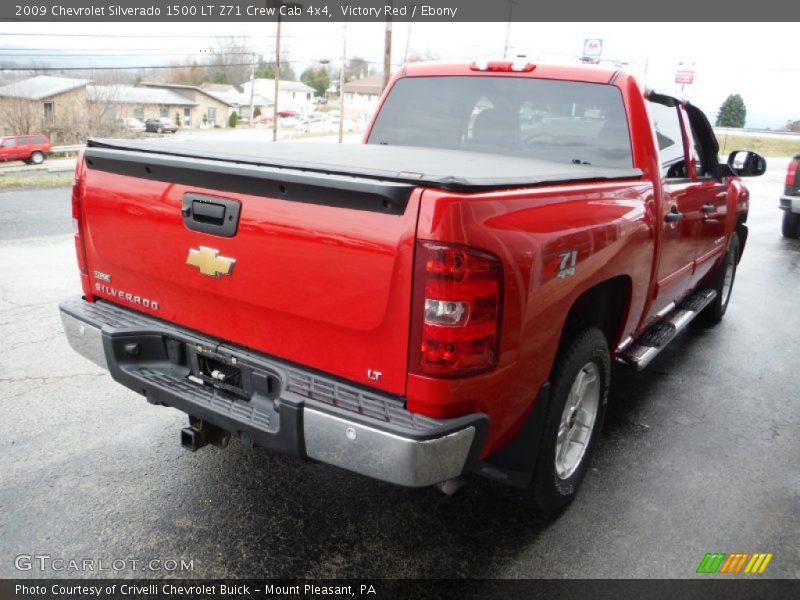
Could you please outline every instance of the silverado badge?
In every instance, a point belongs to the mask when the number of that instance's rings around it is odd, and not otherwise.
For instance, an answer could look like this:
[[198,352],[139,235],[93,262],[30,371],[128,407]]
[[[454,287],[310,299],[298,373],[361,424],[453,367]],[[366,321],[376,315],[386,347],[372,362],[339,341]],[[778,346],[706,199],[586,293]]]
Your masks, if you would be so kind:
[[236,262],[233,258],[219,256],[219,251],[211,248],[200,246],[199,249],[190,249],[186,260],[186,264],[197,267],[202,274],[219,278],[220,275],[230,275]]

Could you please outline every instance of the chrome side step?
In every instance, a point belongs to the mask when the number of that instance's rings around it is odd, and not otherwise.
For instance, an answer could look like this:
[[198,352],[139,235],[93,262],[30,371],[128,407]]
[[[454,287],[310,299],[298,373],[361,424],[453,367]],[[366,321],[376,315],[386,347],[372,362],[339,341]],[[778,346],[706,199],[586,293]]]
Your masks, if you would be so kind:
[[675,308],[661,321],[652,326],[623,350],[615,359],[620,363],[642,370],[709,304],[718,296],[715,290],[707,289],[698,292],[688,298]]

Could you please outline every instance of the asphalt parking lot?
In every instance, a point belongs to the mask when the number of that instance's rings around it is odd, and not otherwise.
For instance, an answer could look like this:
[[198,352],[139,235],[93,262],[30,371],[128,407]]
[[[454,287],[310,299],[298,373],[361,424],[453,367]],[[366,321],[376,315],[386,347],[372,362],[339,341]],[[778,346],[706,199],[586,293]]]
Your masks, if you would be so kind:
[[265,577],[691,577],[706,552],[770,552],[775,554],[764,577],[800,578],[800,405],[798,401],[800,242],[781,239],[778,201],[787,159],[776,159],[765,176],[752,182],[750,234],[726,319],[713,329],[683,333],[643,374],[615,371],[609,413],[600,447],[577,501],[556,520],[536,518],[516,494],[476,477],[453,499],[435,489],[409,490],[374,481],[328,466],[303,462],[234,444],[225,450],[208,447],[192,455],[179,446],[179,432],[187,420],[181,412],[152,406],[69,349],[56,310],[59,299],[80,292],[72,244],[69,189],[30,189],[0,193],[0,340],[0,577],[80,576],[72,572],[15,569],[16,556],[35,554],[67,559],[191,560],[192,570],[104,572],[104,576]]

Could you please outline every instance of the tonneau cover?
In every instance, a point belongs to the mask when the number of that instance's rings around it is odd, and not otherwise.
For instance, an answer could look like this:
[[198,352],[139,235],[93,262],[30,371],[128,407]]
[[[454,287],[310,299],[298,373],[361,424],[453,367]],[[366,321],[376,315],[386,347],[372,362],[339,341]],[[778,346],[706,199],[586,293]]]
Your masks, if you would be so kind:
[[107,139],[89,139],[88,148],[119,150],[195,159],[201,159],[258,166],[351,176],[435,187],[459,191],[475,191],[560,183],[641,178],[642,172],[635,168],[614,168],[577,164],[570,164],[500,155],[452,150],[368,144],[344,144],[293,142],[216,141],[210,135],[207,139],[155,139],[147,140]]

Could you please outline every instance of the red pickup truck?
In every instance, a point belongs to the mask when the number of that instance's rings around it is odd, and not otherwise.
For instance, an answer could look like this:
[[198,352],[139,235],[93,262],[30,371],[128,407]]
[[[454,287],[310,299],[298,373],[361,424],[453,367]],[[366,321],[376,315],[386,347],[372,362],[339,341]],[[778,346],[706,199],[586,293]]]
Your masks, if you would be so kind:
[[232,435],[243,442],[323,462],[404,486],[427,486],[476,472],[526,489],[540,511],[557,510],[575,495],[598,437],[607,403],[612,359],[641,369],[696,316],[714,323],[724,315],[746,239],[749,195],[738,176],[763,173],[765,160],[747,151],[720,165],[717,142],[704,114],[691,104],[641,89],[630,74],[598,68],[501,63],[462,65],[413,65],[394,76],[362,144],[233,144],[154,140],[91,140],[78,163],[72,196],[76,247],[83,294],[60,304],[64,328],[73,347],[151,403],[175,407],[191,416],[181,442],[192,451],[210,442],[224,447]]

